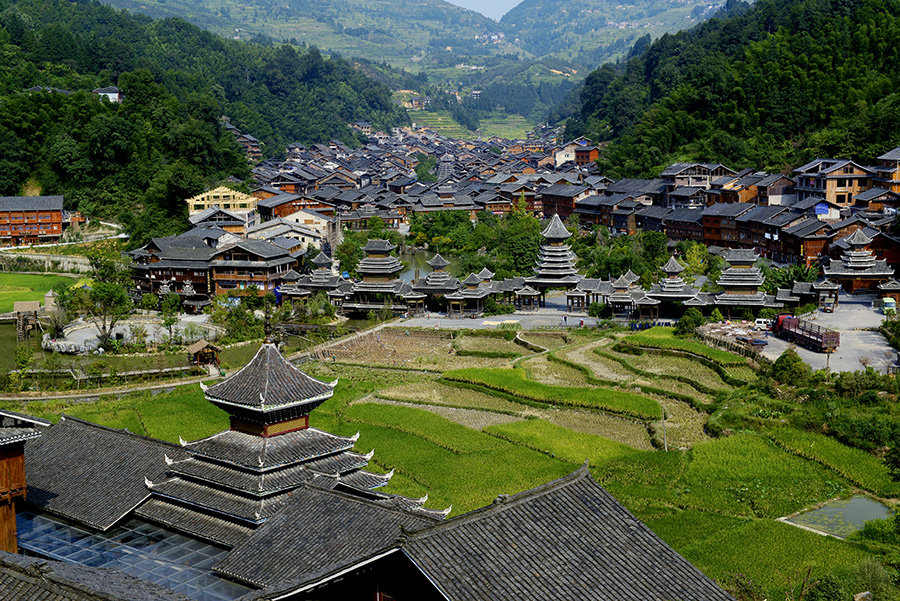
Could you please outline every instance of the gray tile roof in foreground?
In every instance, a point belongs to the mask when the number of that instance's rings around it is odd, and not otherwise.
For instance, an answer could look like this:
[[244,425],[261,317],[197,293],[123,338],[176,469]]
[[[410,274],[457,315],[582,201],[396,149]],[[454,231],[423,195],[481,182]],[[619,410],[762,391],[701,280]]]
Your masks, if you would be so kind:
[[63,196],[0,196],[0,212],[5,211],[50,211],[63,209]]
[[403,548],[452,601],[543,599],[591,599],[616,601],[660,599],[677,599],[681,601],[733,601],[730,596],[659,538],[620,504],[591,477],[588,468],[584,467],[567,476],[534,489],[505,498],[500,498],[491,505],[410,535]]
[[98,568],[15,555],[0,551],[0,601],[189,601],[188,597],[130,575],[107,568]]
[[401,529],[416,530],[432,524],[436,520],[349,494],[307,486],[294,493],[281,512],[261,526],[241,545],[236,548],[214,567],[216,573],[258,586],[270,586],[349,565],[393,544],[401,534]]
[[58,424],[44,430],[41,437],[26,444],[25,459],[28,482],[28,500],[44,511],[62,516],[99,530],[107,530],[149,497],[150,492],[145,485],[145,477],[154,480],[162,479],[166,470],[165,455],[175,460],[188,457],[180,447],[120,430],[100,426],[74,418],[64,417]]
[[[659,600],[698,601],[734,601],[732,597],[654,534],[592,479],[586,466],[560,479],[516,495],[500,497],[491,505],[411,533],[339,570],[325,571],[248,595],[245,599],[305,598],[301,592],[324,584],[395,549],[400,549],[448,601],[519,601],[525,599],[589,599],[593,601],[638,601]],[[302,596],[290,597],[294,591]]]

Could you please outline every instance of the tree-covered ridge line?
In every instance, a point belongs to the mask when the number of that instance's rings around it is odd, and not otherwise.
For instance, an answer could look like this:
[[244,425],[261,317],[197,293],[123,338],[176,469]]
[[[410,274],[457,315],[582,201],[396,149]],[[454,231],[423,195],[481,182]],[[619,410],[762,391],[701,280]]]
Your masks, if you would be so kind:
[[783,171],[817,156],[853,157],[865,163],[900,141],[900,72],[896,71],[900,52],[895,42],[900,34],[900,4],[895,0],[761,0],[752,6],[731,0],[721,16],[684,33],[665,35],[622,65],[604,65],[589,76],[581,93],[581,112],[568,121],[568,135],[587,134],[599,141],[609,141],[601,157],[601,166],[613,176],[657,174],[665,165],[680,161],[711,161]]
[[[250,174],[243,153],[219,120],[224,114],[240,129],[262,140],[269,152],[281,152],[289,141],[318,142],[336,138],[359,143],[346,124],[363,119],[382,129],[405,122],[407,116],[391,102],[389,87],[371,80],[341,59],[326,59],[315,49],[299,52],[289,46],[273,47],[227,40],[176,19],[157,21],[91,2],[0,0],[0,178],[0,194],[40,193],[65,195],[67,208],[81,210],[92,216],[122,219],[136,244],[145,242],[149,236],[176,232],[186,228],[183,200],[230,176],[245,178]],[[122,105],[99,100],[90,90],[116,84],[127,97]],[[25,91],[35,86],[57,88],[71,93]]]

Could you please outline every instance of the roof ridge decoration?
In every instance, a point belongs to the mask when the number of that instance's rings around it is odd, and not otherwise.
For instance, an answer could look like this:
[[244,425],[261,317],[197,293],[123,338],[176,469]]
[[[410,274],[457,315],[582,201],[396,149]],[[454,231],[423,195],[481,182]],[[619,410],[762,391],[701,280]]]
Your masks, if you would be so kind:
[[683,272],[686,268],[678,262],[673,255],[669,259],[667,263],[661,268],[665,273],[673,275]]
[[572,235],[564,225],[561,220],[558,214],[554,214],[549,224],[541,233],[544,238],[550,240],[564,240],[570,238]]
[[868,245],[872,242],[872,238],[866,235],[862,230],[864,228],[858,228],[845,240],[851,247]]

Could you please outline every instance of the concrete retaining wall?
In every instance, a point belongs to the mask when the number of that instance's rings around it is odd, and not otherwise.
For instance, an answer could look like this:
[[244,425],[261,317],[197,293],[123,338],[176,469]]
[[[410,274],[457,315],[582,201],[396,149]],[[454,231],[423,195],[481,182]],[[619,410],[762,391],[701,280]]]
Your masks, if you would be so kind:
[[88,273],[90,270],[90,262],[86,257],[63,255],[57,255],[37,253],[3,253],[0,257],[0,262],[4,265],[11,264],[17,259],[21,259],[29,261],[39,266],[42,266],[45,271],[52,272],[81,273]]

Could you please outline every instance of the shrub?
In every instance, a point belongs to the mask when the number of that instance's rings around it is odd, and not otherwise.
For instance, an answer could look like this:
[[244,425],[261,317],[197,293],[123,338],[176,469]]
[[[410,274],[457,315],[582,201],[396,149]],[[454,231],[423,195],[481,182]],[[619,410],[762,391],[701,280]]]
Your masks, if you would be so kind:
[[602,303],[594,302],[588,306],[588,310],[587,312],[590,317],[599,318],[605,319],[611,317],[612,312],[610,307],[606,304]]
[[709,318],[711,322],[719,322],[724,321],[724,317],[721,312],[718,308],[714,308]]
[[701,312],[696,307],[692,307],[687,309],[678,322],[675,330],[677,335],[681,336],[692,335],[698,327],[700,327],[705,321]]
[[510,314],[514,313],[515,309],[512,305],[498,303],[493,297],[488,296],[485,302],[484,309],[484,314],[488,316],[492,316]]
[[811,368],[807,365],[793,348],[787,348],[773,364],[770,371],[771,377],[777,381],[784,384],[800,385],[806,382],[812,374]]

